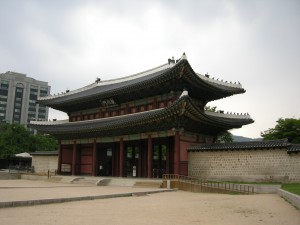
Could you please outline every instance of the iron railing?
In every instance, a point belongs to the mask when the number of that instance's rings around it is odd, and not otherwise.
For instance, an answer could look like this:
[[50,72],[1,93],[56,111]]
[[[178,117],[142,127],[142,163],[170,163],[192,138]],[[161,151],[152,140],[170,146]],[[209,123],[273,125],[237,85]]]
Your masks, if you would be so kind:
[[163,177],[163,187],[167,187],[167,183],[169,180],[171,188],[177,188],[180,190],[196,192],[200,192],[221,193],[235,193],[250,194],[254,194],[254,187],[249,185],[231,183],[221,182],[210,181],[192,177],[174,174],[164,174]]

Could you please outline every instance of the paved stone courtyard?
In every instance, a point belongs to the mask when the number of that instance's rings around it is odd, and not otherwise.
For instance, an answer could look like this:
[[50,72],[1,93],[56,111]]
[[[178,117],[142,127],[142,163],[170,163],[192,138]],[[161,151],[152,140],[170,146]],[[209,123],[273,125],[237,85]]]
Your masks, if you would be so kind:
[[[0,208],[0,224],[12,225],[13,224],[28,225],[41,224],[56,224],[60,225],[71,224],[115,224],[129,225],[136,224],[184,224],[199,224],[204,225],[212,224],[216,225],[221,224],[249,224],[296,225],[300,224],[300,211],[294,207],[277,195],[273,194],[245,195],[207,194],[177,191],[173,192],[169,192],[135,196],[83,201],[32,206],[28,206],[5,208]],[[151,190],[143,188],[90,186],[46,182],[42,181],[14,180],[0,180],[0,202],[27,200],[46,198],[58,198],[82,196],[100,195],[147,191]]]

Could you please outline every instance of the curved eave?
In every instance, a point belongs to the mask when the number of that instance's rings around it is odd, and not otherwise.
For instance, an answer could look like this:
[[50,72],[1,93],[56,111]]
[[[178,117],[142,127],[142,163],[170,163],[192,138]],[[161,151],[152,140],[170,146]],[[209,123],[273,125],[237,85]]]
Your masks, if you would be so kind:
[[[172,69],[171,66],[165,65],[160,66],[163,69],[148,74],[144,76],[137,76],[137,78],[132,78],[126,81],[126,77],[124,78],[116,79],[116,81],[112,83],[105,81],[103,81],[104,85],[91,85],[90,84],[91,88],[86,88],[82,91],[76,90],[72,92],[68,93],[64,93],[60,95],[49,98],[49,96],[40,98],[36,101],[39,103],[65,112],[67,112],[70,105],[82,104],[82,102],[100,101],[101,100],[111,98],[115,96],[126,94],[126,93],[131,94],[133,91],[149,87],[149,84],[156,83],[159,79],[160,82],[164,81],[162,76]],[[135,77],[133,76],[127,76],[130,77]],[[107,86],[105,83],[108,83]],[[120,82],[117,81],[120,80]]]
[[204,123],[211,126],[212,125],[218,128],[225,130],[242,127],[243,125],[247,125],[253,123],[254,121],[253,119],[249,118],[242,118],[237,116],[236,118],[227,118],[216,116],[209,115],[207,114],[196,106],[193,101],[189,96],[186,96],[186,108],[184,114],[189,117],[196,121],[201,121],[201,123]]
[[[147,75],[134,77],[127,81],[126,78],[116,79],[116,82],[110,83],[106,85],[102,85],[93,84],[84,88],[55,96],[38,98],[37,102],[44,105],[66,112],[70,111],[74,105],[81,105],[87,102],[97,102],[93,104],[93,106],[100,107],[100,100],[122,95],[123,96],[127,94],[130,95],[134,92],[148,90],[150,86],[155,93],[155,89],[160,89],[165,83],[167,88],[171,84],[170,90],[174,89],[177,91],[187,89],[193,98],[204,98],[201,100],[210,101],[215,100],[237,94],[244,93],[245,89],[238,87],[232,87],[225,84],[223,85],[212,82],[202,78],[197,74],[194,71],[186,59],[181,59],[179,62],[173,65],[162,65],[159,70],[154,70],[147,73]],[[106,81],[102,82],[105,84]]]
[[[216,83],[211,80],[213,79],[206,79],[202,78],[196,73],[194,71],[191,66],[187,60],[184,60],[186,64],[182,65],[182,69],[185,71],[185,75],[183,76],[183,80],[184,80],[190,85],[190,89],[195,89],[195,93],[201,94],[201,91],[204,90],[209,93],[207,99],[205,100],[210,101],[217,100],[222,98],[231,96],[237,94],[245,93],[245,89],[241,87],[235,87],[227,85],[227,83],[221,83],[223,82]],[[190,94],[191,90],[189,90]]]
[[253,122],[253,120],[238,119],[229,119],[219,118],[207,115],[203,111],[199,110],[188,95],[182,95],[174,104],[165,108],[120,116],[99,119],[74,122],[50,122],[46,122],[34,121],[30,123],[30,127],[45,133],[51,134],[59,138],[68,138],[70,139],[78,137],[95,137],[98,135],[105,136],[124,135],[135,132],[146,132],[166,130],[173,128],[185,128],[188,130],[201,131],[206,127],[218,131],[241,127],[243,125]]

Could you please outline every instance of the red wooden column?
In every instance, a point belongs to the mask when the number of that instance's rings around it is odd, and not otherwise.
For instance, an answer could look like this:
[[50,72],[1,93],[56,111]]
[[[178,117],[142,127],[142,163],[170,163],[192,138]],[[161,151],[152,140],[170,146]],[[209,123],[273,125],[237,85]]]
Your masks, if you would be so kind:
[[124,155],[124,145],[123,138],[120,138],[120,177],[123,177],[123,171]]
[[170,148],[171,147],[167,146],[166,157],[166,172],[164,173],[169,174],[170,174]]
[[93,157],[92,172],[92,176],[97,176],[97,145],[96,140],[94,140],[93,145]]
[[175,144],[174,149],[175,147],[174,152],[174,174],[180,174],[180,168],[179,170],[180,166],[180,138],[179,131],[175,131],[175,141],[174,146]]
[[138,161],[139,159],[138,164],[138,172],[137,176],[140,177],[142,177],[142,144],[140,140],[139,147],[139,156]]
[[62,151],[61,144],[61,140],[59,140],[58,143],[58,161],[57,174],[61,174],[61,170],[62,158]]
[[153,155],[152,146],[152,139],[150,134],[148,137],[148,178],[151,178],[152,176],[152,157],[153,159],[152,153]]
[[77,155],[76,146],[77,148],[76,143],[76,141],[74,141],[73,145],[73,149],[72,164],[72,175],[76,175],[76,169]]

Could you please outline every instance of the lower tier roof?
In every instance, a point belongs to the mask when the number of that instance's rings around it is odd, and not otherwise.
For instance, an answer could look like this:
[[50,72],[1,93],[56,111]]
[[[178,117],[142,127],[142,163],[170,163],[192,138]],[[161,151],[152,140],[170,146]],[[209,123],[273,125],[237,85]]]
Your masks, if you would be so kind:
[[207,114],[199,109],[194,103],[192,99],[188,95],[186,91],[173,104],[167,107],[159,109],[113,117],[81,121],[74,122],[64,121],[49,122],[37,121],[31,121],[30,127],[44,133],[50,134],[62,140],[85,138],[90,138],[105,137],[118,136],[130,134],[143,133],[176,129],[184,129],[184,130],[201,134],[216,135],[224,131],[234,128],[241,128],[239,127],[255,122],[250,118],[228,118],[210,115]]

